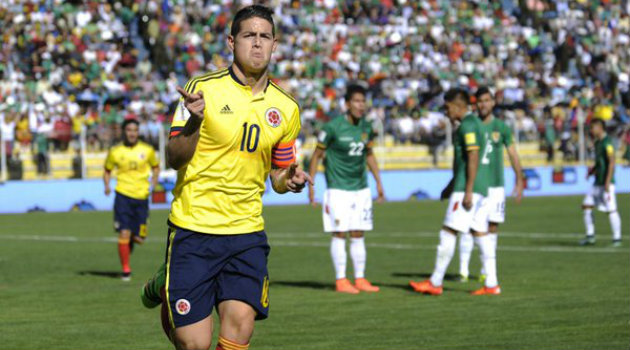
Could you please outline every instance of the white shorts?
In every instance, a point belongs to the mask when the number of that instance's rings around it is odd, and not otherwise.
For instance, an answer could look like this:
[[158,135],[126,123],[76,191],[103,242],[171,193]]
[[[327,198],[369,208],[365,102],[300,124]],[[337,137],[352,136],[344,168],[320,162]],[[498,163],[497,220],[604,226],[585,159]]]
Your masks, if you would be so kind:
[[606,212],[613,212],[617,211],[617,207],[615,189],[615,187],[612,183],[609,188],[610,192],[606,193],[603,186],[593,185],[589,193],[588,192],[583,201],[583,206],[596,206],[599,211]]
[[324,231],[328,232],[369,231],[373,229],[372,214],[372,203],[371,192],[369,188],[356,191],[351,191],[335,189],[327,189],[324,194],[323,205],[323,215]]
[[504,187],[489,187],[488,190],[488,198],[487,196],[489,214],[488,212],[488,221],[492,223],[505,223],[505,191]]
[[462,204],[465,193],[463,192],[453,192],[450,198],[443,225],[459,232],[465,233],[470,231],[471,229],[477,232],[488,232],[488,202],[484,196],[473,192],[473,205],[470,210],[466,210]]

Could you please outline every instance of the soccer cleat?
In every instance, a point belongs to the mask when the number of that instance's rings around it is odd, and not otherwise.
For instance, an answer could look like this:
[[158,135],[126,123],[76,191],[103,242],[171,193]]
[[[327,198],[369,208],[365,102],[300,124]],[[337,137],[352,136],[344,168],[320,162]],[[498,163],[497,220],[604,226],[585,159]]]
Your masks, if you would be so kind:
[[121,276],[121,280],[125,282],[127,282],[131,281],[131,272],[123,272]]
[[596,240],[594,236],[585,236],[587,237],[581,240],[580,240],[579,244],[582,246],[594,245],[596,242]]
[[361,292],[356,287],[352,285],[350,281],[346,278],[342,278],[344,279],[340,279],[336,280],[336,292],[342,293],[353,294],[358,294]]
[[471,292],[472,295],[500,295],[501,291],[500,286],[496,285],[498,286],[492,287],[485,287],[485,286],[475,291]]
[[612,245],[612,247],[621,247],[622,245],[622,243],[620,239],[616,240],[613,240]]
[[165,286],[166,282],[165,266],[163,264],[149,281],[146,282],[141,291],[141,295],[140,295],[142,303],[146,308],[154,308],[161,304],[162,300],[160,290]]
[[462,283],[465,283],[469,281],[469,277],[468,275],[460,274],[456,277],[456,280]]
[[414,291],[425,294],[436,295],[440,295],[444,292],[442,286],[437,287],[432,284],[430,280],[423,280],[425,281],[417,282],[411,281],[409,282],[410,286],[414,289]]
[[380,288],[371,284],[367,279],[363,278],[357,278],[355,281],[355,285],[356,289],[357,289],[364,292],[377,292],[381,289]]

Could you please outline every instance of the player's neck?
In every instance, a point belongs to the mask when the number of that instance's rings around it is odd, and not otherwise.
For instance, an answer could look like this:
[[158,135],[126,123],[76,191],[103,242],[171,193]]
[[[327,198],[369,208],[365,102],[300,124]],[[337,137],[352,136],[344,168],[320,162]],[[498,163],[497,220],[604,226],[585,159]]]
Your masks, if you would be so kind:
[[349,113],[346,115],[346,119],[350,124],[354,125],[358,125],[361,119],[362,118],[355,118],[350,114]]
[[489,114],[484,117],[482,117],[482,121],[485,123],[490,123],[494,118],[493,114],[491,113]]
[[603,140],[607,135],[607,133],[605,132],[601,134],[600,135],[600,136],[596,138],[600,141]]
[[248,72],[244,69],[235,61],[231,67],[233,73],[240,83],[251,87],[252,91],[252,95],[255,95],[262,91],[267,87],[268,81],[268,72],[267,68],[260,72],[256,73]]
[[132,148],[136,145],[137,145],[138,142],[137,141],[133,143],[129,142],[130,141],[123,140],[123,145],[127,147]]

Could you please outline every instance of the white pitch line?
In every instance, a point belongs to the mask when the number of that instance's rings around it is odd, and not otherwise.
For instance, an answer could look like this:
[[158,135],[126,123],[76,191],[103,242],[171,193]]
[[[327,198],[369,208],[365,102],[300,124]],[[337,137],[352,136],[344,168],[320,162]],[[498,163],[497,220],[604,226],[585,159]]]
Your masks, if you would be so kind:
[[[576,233],[548,233],[534,232],[530,233],[520,232],[499,232],[499,237],[512,238],[521,238],[544,239],[570,239],[572,240],[582,238],[584,234]],[[409,238],[435,238],[439,237],[439,231],[432,232],[430,231],[419,231],[417,232],[370,232],[366,233],[366,237],[378,237]],[[271,231],[272,233],[268,235],[272,238],[294,238],[307,237],[309,238],[327,236],[328,234],[323,232],[283,233],[278,233]]]
[[[519,246],[499,245],[497,249],[501,251],[530,252],[574,253],[619,253],[628,254],[627,250],[616,248],[588,247],[539,246],[541,247],[529,246]],[[101,237],[87,238],[71,236],[54,236],[32,235],[0,235],[0,240],[33,241],[58,242],[67,243],[92,242],[99,243],[112,243],[117,241],[117,237]],[[311,241],[298,241],[284,240],[274,236],[270,237],[270,246],[303,247],[329,247],[329,242]],[[384,243],[367,243],[367,247],[400,250],[435,250],[435,244],[422,245],[414,244]],[[161,243],[157,240],[147,240],[146,243]]]

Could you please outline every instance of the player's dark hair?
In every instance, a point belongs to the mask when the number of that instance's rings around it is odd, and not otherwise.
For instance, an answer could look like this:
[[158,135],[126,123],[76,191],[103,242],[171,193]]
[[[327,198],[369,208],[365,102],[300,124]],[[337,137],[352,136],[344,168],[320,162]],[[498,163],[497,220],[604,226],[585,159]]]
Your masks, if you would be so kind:
[[591,120],[590,125],[592,126],[597,124],[601,126],[601,128],[605,130],[606,128],[606,124],[604,120],[599,118],[595,118]]
[[451,89],[450,89],[445,93],[444,98],[445,102],[452,102],[456,100],[459,100],[463,102],[467,105],[470,103],[470,97],[467,91],[463,89],[459,88],[453,88]]
[[274,21],[272,16],[273,12],[270,8],[262,5],[255,4],[243,8],[239,10],[236,14],[234,18],[231,26],[231,30],[230,34],[234,37],[238,34],[240,30],[240,26],[241,22],[247,19],[254,17],[258,17],[268,21],[272,26],[272,34],[275,38],[275,28]]
[[138,127],[140,123],[138,120],[134,118],[129,118],[131,119],[125,119],[122,124],[121,126],[122,130],[125,130],[127,126],[131,124],[136,124]]
[[482,86],[478,88],[475,93],[475,96],[477,100],[478,101],[483,95],[488,94],[492,97],[490,98],[494,98],[494,97],[489,87],[486,86]]
[[346,89],[346,92],[344,97],[346,102],[349,102],[353,95],[359,93],[364,96],[368,95],[366,90],[363,86],[356,84],[351,84],[353,85],[349,85]]

